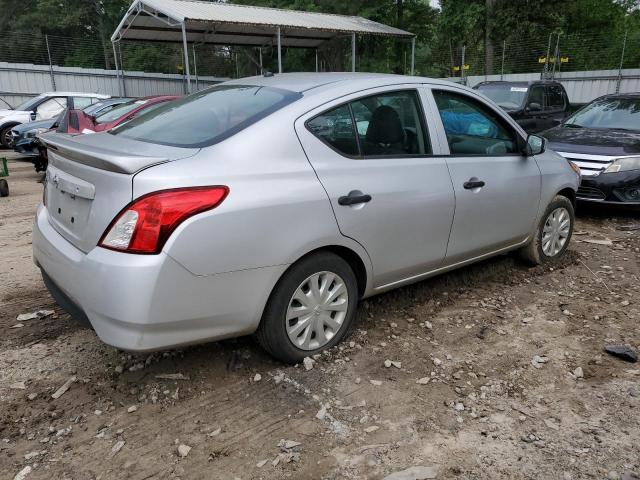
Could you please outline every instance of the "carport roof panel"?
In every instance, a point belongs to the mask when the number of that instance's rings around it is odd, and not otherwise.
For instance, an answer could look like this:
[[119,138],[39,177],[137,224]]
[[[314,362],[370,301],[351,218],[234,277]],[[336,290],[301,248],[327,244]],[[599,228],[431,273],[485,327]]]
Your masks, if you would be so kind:
[[[228,34],[233,33],[240,36],[244,33],[249,34],[257,28],[275,33],[275,29],[280,26],[283,30],[283,45],[287,45],[287,35],[294,31],[300,47],[302,38],[308,36],[314,46],[323,37],[327,38],[340,34],[349,34],[374,35],[409,38],[414,36],[412,33],[360,17],[318,13],[212,2],[188,0],[137,0],[130,8],[112,38],[135,40],[167,40],[166,32],[174,31],[181,27],[167,25],[163,28],[158,28],[159,23],[153,28],[146,28],[149,22],[145,20],[149,11],[158,13],[177,23],[184,23],[186,28],[210,26],[214,31],[219,28]],[[145,9],[141,15],[137,8]]]

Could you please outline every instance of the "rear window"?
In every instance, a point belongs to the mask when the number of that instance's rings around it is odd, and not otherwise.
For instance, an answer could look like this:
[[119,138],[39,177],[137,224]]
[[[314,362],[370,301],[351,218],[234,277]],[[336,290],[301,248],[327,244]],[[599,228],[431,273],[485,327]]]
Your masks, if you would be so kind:
[[111,130],[112,134],[147,142],[180,147],[199,148],[215,144],[235,134],[297,99],[301,98],[302,94],[270,87],[242,85],[219,85],[166,104],[145,115],[141,116]]
[[119,105],[105,113],[102,114],[96,118],[96,123],[108,123],[118,119],[126,115],[136,109],[146,104],[149,100],[136,100]]
[[521,107],[527,95],[528,89],[527,85],[499,84],[484,84],[476,87],[478,91],[493,101],[502,108],[508,110],[515,110]]

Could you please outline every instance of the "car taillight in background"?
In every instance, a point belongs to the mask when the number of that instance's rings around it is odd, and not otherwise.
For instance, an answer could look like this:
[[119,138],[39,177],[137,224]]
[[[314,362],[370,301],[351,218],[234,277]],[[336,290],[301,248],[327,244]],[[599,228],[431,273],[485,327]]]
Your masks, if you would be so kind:
[[209,187],[196,187],[166,190],[151,193],[134,200],[131,204],[121,211],[104,233],[98,245],[105,248],[122,252],[142,254],[158,254],[174,230],[184,221],[192,216],[215,208],[225,199],[229,191],[227,186],[211,186]]

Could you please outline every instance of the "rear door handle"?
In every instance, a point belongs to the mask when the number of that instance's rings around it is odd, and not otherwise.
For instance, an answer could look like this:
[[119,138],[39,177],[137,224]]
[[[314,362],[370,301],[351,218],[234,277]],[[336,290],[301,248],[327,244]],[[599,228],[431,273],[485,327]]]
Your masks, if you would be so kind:
[[463,186],[465,189],[470,190],[477,188],[481,188],[485,186],[485,182],[480,180],[473,180],[473,179],[464,183]]
[[368,202],[372,199],[371,195],[365,194],[359,191],[351,191],[347,196],[343,196],[339,197],[338,201],[339,205],[344,206],[348,206],[355,205]]

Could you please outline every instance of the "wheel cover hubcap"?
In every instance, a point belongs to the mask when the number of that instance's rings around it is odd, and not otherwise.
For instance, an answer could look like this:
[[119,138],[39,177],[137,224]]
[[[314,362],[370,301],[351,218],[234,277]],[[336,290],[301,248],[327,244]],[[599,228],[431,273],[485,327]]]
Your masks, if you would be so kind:
[[546,256],[551,257],[558,255],[564,247],[568,239],[571,226],[571,218],[566,208],[560,207],[551,212],[544,224],[541,243],[543,252]]
[[295,291],[290,300],[286,314],[286,331],[291,342],[298,348],[304,350],[315,350],[324,346],[338,333],[343,326],[349,304],[348,292],[344,281],[339,275],[327,271],[323,271],[310,276],[301,283]]

